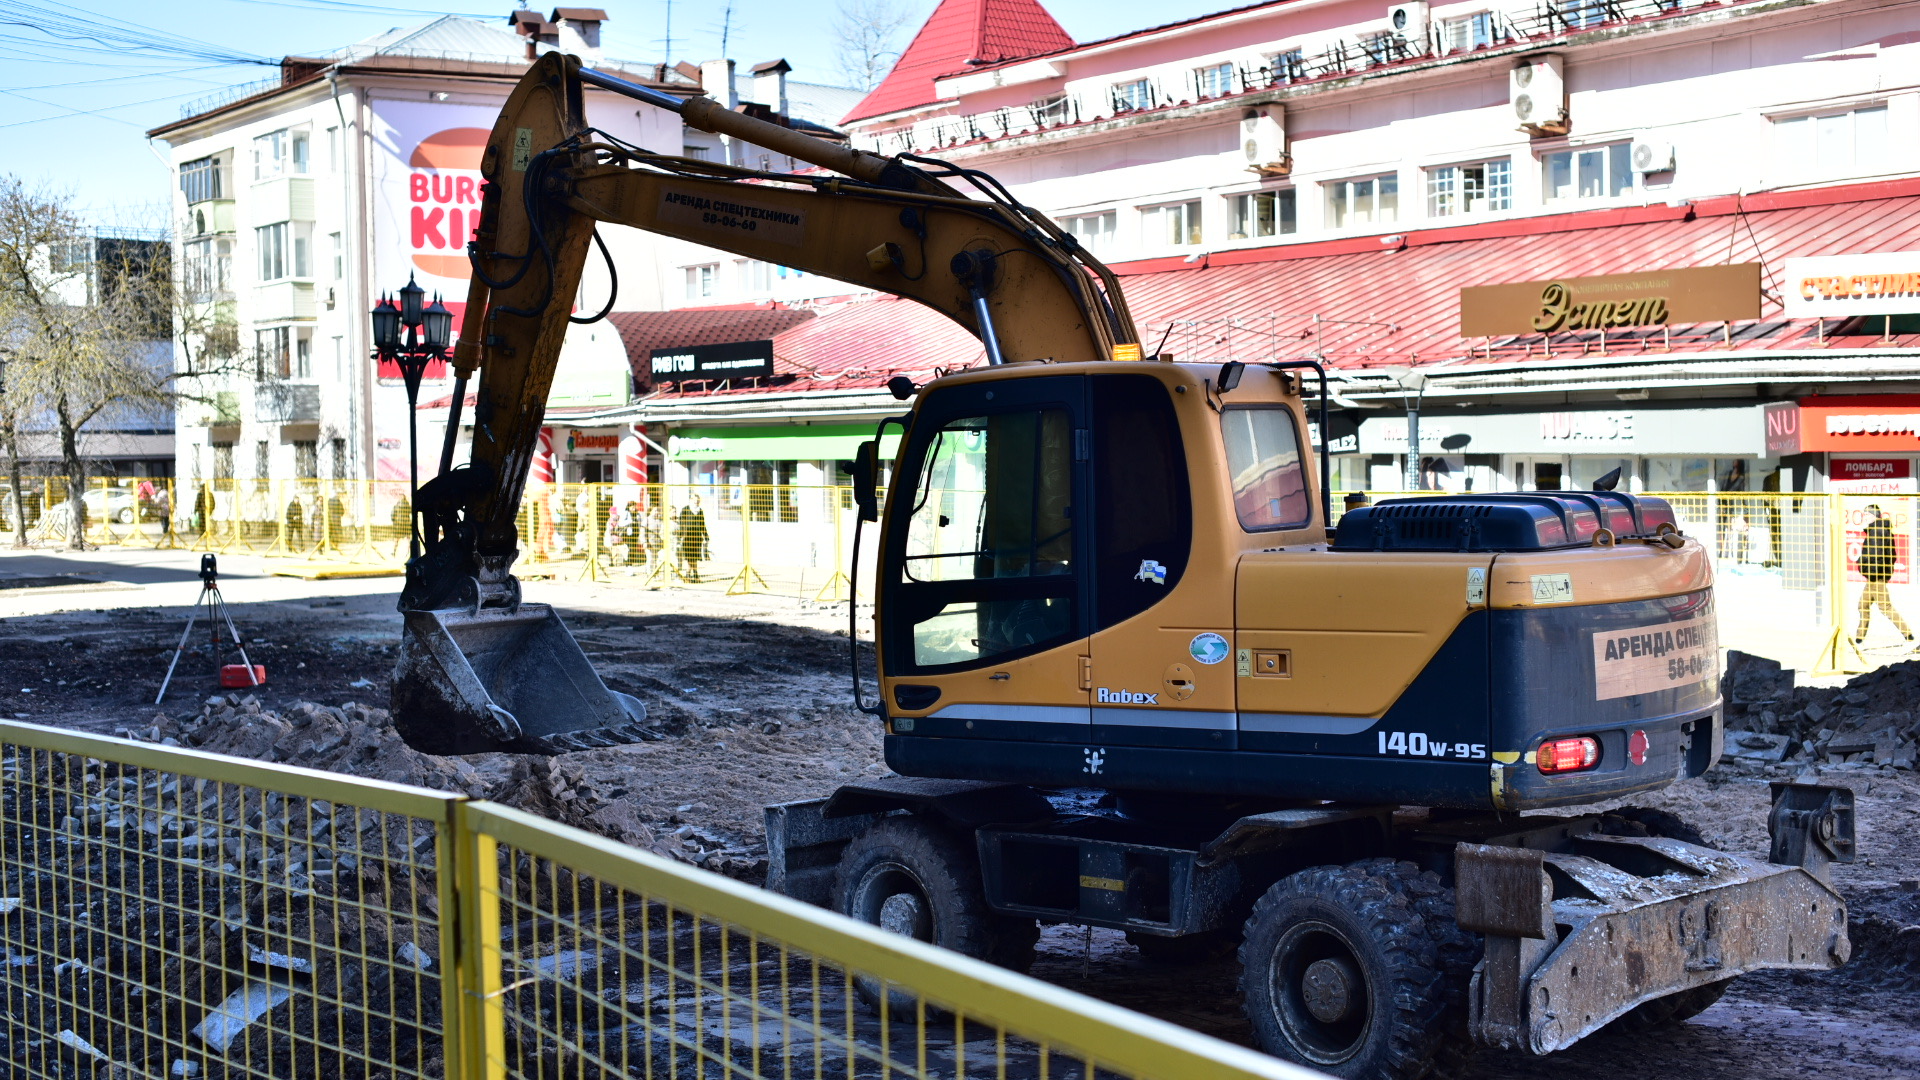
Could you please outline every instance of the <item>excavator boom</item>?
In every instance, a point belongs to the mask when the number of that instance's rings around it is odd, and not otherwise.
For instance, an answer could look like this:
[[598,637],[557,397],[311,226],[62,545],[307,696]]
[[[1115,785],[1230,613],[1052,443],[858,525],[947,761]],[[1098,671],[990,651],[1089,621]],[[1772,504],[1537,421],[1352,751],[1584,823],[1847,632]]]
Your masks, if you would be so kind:
[[[518,553],[520,506],[561,345],[572,309],[597,226],[621,224],[912,299],[942,313],[980,338],[990,362],[1101,360],[1138,340],[1115,276],[1046,217],[1021,205],[990,177],[929,159],[880,157],[725,109],[706,97],[686,99],[581,67],[577,58],[551,53],[534,63],[505,105],[482,156],[485,196],[471,251],[474,273],[454,363],[456,381],[441,474],[420,489],[417,511],[426,550],[410,564],[400,606],[408,618],[393,699],[396,726],[412,746],[444,754],[504,748],[549,752],[636,738],[641,705],[605,688],[555,614],[541,605],[523,605],[511,567]],[[621,141],[587,123],[584,90],[590,85],[678,113],[689,126],[748,141],[819,168],[804,174],[773,173],[657,153]],[[452,469],[452,453],[468,382],[478,373],[470,462]]]

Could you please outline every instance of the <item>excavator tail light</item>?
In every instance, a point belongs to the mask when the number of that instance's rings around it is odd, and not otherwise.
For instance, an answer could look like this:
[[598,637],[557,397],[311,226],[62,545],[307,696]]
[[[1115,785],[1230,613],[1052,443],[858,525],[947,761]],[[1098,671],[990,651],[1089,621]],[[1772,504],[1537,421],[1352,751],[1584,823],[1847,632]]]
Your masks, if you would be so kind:
[[1597,739],[1588,736],[1544,741],[1536,752],[1536,763],[1541,773],[1549,775],[1590,769],[1598,764],[1600,757],[1600,747]]

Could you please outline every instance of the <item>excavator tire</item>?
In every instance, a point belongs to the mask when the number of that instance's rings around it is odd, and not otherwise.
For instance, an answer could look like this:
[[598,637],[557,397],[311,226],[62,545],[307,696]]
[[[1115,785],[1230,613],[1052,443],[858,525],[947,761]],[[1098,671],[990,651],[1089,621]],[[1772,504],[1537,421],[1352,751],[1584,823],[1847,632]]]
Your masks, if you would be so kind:
[[[1648,1032],[1682,1023],[1711,1007],[1727,992],[1733,980],[1729,979],[1692,988],[1644,1003],[1611,1022],[1609,1028],[1631,1032]],[[1718,848],[1706,840],[1697,828],[1672,813],[1651,808],[1627,806],[1608,811],[1602,818],[1602,831],[1610,835],[1663,837],[1710,848]]]
[[1429,1076],[1443,1078],[1467,1076],[1477,1051],[1470,1029],[1470,996],[1473,971],[1484,954],[1484,938],[1457,925],[1455,891],[1444,884],[1437,873],[1420,870],[1415,864],[1380,858],[1353,864],[1390,873],[1396,888],[1421,917],[1427,933],[1435,945],[1445,1002],[1442,1037]]
[[1152,964],[1171,967],[1196,966],[1214,962],[1234,955],[1241,941],[1239,928],[1222,928],[1179,937],[1164,937],[1128,931],[1126,938],[1141,954],[1142,958]]
[[1438,944],[1411,896],[1427,884],[1413,865],[1380,859],[1344,866],[1319,866],[1300,871],[1273,885],[1254,907],[1240,952],[1245,1006],[1258,1045],[1267,1052],[1348,1080],[1418,1080],[1431,1072],[1447,1034],[1448,988]]
[[[993,914],[986,904],[976,855],[956,835],[921,817],[899,816],[886,818],[848,844],[836,869],[835,908],[850,917],[1022,973],[1030,967],[1039,933],[1036,921]],[[916,1003],[912,994],[896,989],[885,994],[888,1010],[909,1016]],[[880,980],[859,976],[855,985],[861,997],[874,1006],[881,1002]]]

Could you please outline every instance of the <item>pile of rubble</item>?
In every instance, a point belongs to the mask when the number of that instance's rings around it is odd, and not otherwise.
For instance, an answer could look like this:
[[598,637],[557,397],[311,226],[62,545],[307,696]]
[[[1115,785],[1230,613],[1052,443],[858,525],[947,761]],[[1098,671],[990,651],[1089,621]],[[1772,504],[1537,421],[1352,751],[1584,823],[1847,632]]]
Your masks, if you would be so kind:
[[117,732],[125,737],[447,791],[498,802],[661,855],[749,881],[765,877],[764,845],[739,843],[682,820],[679,815],[697,807],[656,807],[629,786],[590,777],[580,754],[553,758],[489,753],[468,758],[435,756],[415,751],[400,738],[387,711],[355,703],[333,706],[301,701],[279,712],[266,709],[253,695],[227,694],[208,698],[199,713],[175,717],[157,715],[146,725]]
[[1793,671],[1765,658],[1730,650],[1723,692],[1727,702],[1725,760],[1759,765],[1798,762],[1914,769],[1920,756],[1920,660],[1904,661],[1858,676],[1841,687],[1796,687]]

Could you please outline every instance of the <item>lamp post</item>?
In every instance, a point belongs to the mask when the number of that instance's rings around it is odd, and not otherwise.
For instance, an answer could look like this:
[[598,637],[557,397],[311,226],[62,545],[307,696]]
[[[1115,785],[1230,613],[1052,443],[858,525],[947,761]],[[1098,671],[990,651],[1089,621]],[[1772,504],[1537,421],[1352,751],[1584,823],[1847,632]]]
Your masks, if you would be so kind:
[[[1403,479],[1406,490],[1424,490],[1424,485],[1421,470],[1421,454],[1419,424],[1419,412],[1425,389],[1429,380],[1428,375],[1416,369],[1409,368],[1395,375],[1395,380],[1403,392],[1403,398],[1407,403],[1407,454]],[[1412,399],[1405,398],[1408,392],[1412,393]]]
[[431,305],[423,305],[425,293],[410,274],[409,283],[399,291],[399,303],[384,295],[371,312],[376,361],[394,361],[403,376],[409,407],[410,493],[410,551],[413,558],[420,555],[419,536],[414,512],[417,505],[418,476],[417,429],[417,395],[425,368],[430,360],[445,360],[451,339],[452,315],[436,295]]

